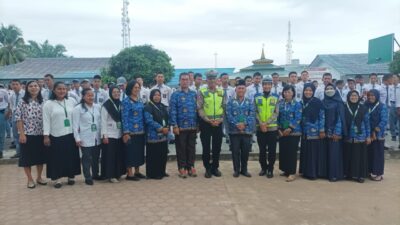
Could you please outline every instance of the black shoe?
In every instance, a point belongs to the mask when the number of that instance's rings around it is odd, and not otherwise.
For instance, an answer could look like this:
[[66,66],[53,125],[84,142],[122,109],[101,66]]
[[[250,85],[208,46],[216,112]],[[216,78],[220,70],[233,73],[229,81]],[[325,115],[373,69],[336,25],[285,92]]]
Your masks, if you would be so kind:
[[93,180],[99,180],[97,181],[105,180],[105,178],[101,176],[95,176],[94,175]]
[[19,158],[21,156],[19,154],[15,154],[15,155],[10,158]]
[[134,176],[140,179],[144,179],[147,177],[145,176],[139,172],[138,173],[134,173]]
[[165,177],[169,177],[170,175],[168,173],[164,173],[163,177],[164,176]]
[[68,179],[67,184],[70,185],[74,185],[75,184],[75,180],[71,179]]
[[54,184],[54,188],[58,189],[62,187],[62,184],[59,182],[58,182]]
[[127,180],[134,181],[138,181],[141,179],[135,176],[128,176],[127,174],[126,179]]
[[261,170],[259,173],[259,176],[265,176],[266,175],[266,171],[265,170]]
[[94,184],[93,180],[88,180],[90,179],[86,180],[85,179],[85,183],[88,185],[93,185]]
[[357,182],[362,183],[364,183],[365,179],[364,181],[364,178],[359,178],[358,177]]
[[246,177],[251,177],[251,174],[246,171],[245,172],[241,172],[242,175]]
[[273,175],[273,171],[268,171],[266,176],[268,177],[266,178],[271,178],[275,175]]
[[239,172],[235,171],[233,174],[233,177],[237,178],[237,176],[238,178],[240,174],[239,173]]
[[221,177],[222,175],[222,174],[218,169],[214,169],[212,173],[213,175],[217,177]]
[[211,178],[212,176],[212,174],[210,170],[208,169],[207,169],[204,176],[206,177],[204,178]]

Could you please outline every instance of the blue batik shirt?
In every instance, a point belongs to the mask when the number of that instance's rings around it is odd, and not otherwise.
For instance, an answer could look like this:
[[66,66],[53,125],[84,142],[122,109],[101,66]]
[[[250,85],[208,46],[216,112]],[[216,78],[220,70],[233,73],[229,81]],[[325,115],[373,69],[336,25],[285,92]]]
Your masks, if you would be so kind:
[[139,134],[143,134],[144,132],[144,106],[140,98],[136,101],[132,100],[130,97],[126,97],[122,102],[121,108],[122,120],[122,129],[124,134],[128,134],[132,135]]
[[197,96],[196,92],[192,90],[184,91],[180,89],[172,94],[169,106],[169,120],[171,126],[180,128],[180,130],[196,130],[198,126],[197,110],[197,106],[196,99],[197,101]]
[[[256,115],[255,117],[255,107],[254,102],[247,98],[244,98],[241,102],[238,98],[233,98],[228,101],[226,111],[227,118],[229,127],[228,132],[230,134],[245,134],[252,135],[255,130]],[[235,126],[240,123],[245,123],[245,129],[242,131]]]
[[292,129],[291,130],[290,136],[297,136],[301,135],[301,126],[302,112],[302,108],[301,103],[300,103],[295,100],[293,100],[289,102],[287,102],[283,99],[281,100],[280,100],[278,104],[279,108],[278,122],[278,126],[280,130],[284,130],[288,128]]

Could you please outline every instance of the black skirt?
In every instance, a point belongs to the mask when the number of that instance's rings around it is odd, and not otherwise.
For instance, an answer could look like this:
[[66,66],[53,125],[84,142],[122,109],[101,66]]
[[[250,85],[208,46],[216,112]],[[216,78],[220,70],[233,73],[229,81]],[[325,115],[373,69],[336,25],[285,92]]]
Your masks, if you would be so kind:
[[296,174],[297,162],[297,155],[298,147],[300,136],[284,136],[286,137],[281,137],[279,140],[279,169],[284,172],[290,175],[292,175]]
[[26,135],[27,141],[25,144],[20,144],[21,149],[19,161],[18,166],[21,167],[28,167],[36,165],[41,165],[46,163],[46,151],[43,140],[43,135]]
[[345,145],[344,162],[344,168],[345,176],[348,178],[355,178],[353,179],[365,178],[367,177],[368,167],[368,159],[367,148],[365,143],[346,143]]
[[103,144],[102,147],[102,167],[105,172],[104,174],[106,179],[116,178],[120,177],[126,173],[126,168],[124,160],[124,153],[123,148],[122,141],[121,137],[120,139],[108,138],[109,142],[109,144]]
[[[322,177],[326,176],[326,151],[323,147],[322,142],[319,138],[314,140],[302,140],[302,152],[303,156],[301,157],[301,161],[300,165],[303,176],[307,178],[314,179],[318,177]],[[325,156],[325,161],[324,159]]]
[[344,174],[343,169],[343,145],[341,140],[337,141],[333,141],[332,139],[326,139],[326,148],[328,152],[327,162],[328,166],[328,179],[332,180],[333,179],[339,180],[343,179]]
[[379,176],[384,174],[384,160],[385,162],[384,155],[384,140],[374,140],[368,147],[369,157],[368,155],[369,161],[369,172],[375,175]]
[[162,141],[164,142],[154,143],[147,143],[146,148],[146,176],[149,178],[161,178],[165,175],[167,159],[168,151],[168,145],[167,141]]
[[125,166],[129,168],[132,167],[138,167],[144,165],[145,160],[144,156],[145,142],[145,136],[146,135],[143,134],[139,135],[132,135],[130,140],[127,144],[126,143],[124,148],[125,150]]
[[73,134],[68,134],[68,135],[57,137],[50,136],[51,146],[47,149],[49,158],[47,165],[47,178],[54,180],[58,179],[62,177],[67,177],[72,178],[76,175],[81,174],[81,170],[79,153],[79,149],[76,145]]

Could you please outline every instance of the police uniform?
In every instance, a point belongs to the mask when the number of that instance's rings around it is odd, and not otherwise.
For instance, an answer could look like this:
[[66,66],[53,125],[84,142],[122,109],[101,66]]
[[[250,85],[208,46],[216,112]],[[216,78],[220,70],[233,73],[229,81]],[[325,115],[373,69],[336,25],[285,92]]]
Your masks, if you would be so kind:
[[[277,102],[278,104],[278,98],[270,94],[266,96],[264,95],[255,98],[256,115],[257,121],[257,132],[256,132],[259,149],[259,161],[261,168],[260,175],[264,175],[267,173],[268,178],[273,176],[274,165],[276,158],[276,151],[278,132],[278,127],[277,123],[278,111]],[[267,128],[267,132],[262,132],[260,128],[260,124],[266,124]],[[268,164],[267,161],[267,150],[268,152]],[[268,80],[264,82],[269,82]]]
[[[248,177],[252,176],[247,172],[247,163],[249,154],[252,144],[252,136],[254,132],[255,124],[255,110],[253,101],[249,99],[245,98],[241,100],[237,98],[231,98],[228,103],[226,109],[226,113],[228,124],[228,133],[229,133],[231,142],[230,147],[232,153],[232,157],[234,170],[234,176],[237,177],[240,173]],[[244,130],[239,130],[236,126],[242,122],[245,126]],[[245,84],[243,81],[243,85]]]
[[[211,90],[208,88],[202,88],[199,93],[197,97],[197,107],[200,118],[201,118],[200,123],[200,138],[202,143],[203,151],[202,157],[203,161],[203,164],[206,169],[206,177],[209,178],[212,174],[218,176],[222,175],[221,174],[218,169],[219,165],[219,159],[221,148],[223,134],[222,125],[224,114],[224,109],[223,107],[224,103],[223,90],[216,88],[215,90]],[[213,120],[220,121],[219,125],[215,127],[209,123]],[[208,74],[206,78],[214,78],[215,80],[216,74]],[[212,151],[212,162],[210,162],[210,151]],[[211,139],[212,137],[212,150],[210,149]]]

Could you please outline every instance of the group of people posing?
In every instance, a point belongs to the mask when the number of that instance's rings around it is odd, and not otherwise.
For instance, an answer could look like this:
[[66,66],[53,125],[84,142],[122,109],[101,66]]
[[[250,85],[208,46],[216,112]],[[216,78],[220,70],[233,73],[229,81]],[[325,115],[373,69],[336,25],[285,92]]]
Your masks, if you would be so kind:
[[[229,76],[225,73],[218,75],[216,71],[208,71],[206,75],[206,85],[198,82],[191,86],[193,80],[203,79],[201,74],[180,73],[179,78],[179,88],[173,91],[163,83],[163,73],[156,73],[157,85],[145,92],[141,82],[119,78],[116,85],[109,85],[108,92],[88,87],[80,88],[78,103],[71,95],[64,82],[53,82],[53,75],[45,75],[49,89],[42,89],[37,81],[27,81],[24,94],[14,111],[21,147],[19,166],[23,167],[28,178],[28,188],[34,188],[36,184],[47,185],[42,176],[43,164],[47,164],[47,177],[52,180],[55,188],[62,188],[61,178],[67,177],[67,185],[73,185],[75,176],[81,174],[81,163],[86,185],[93,185],[93,181],[106,179],[116,184],[125,173],[127,180],[137,181],[141,179],[161,179],[168,176],[166,169],[169,136],[174,135],[179,178],[196,177],[195,161],[197,132],[201,132],[202,158],[206,178],[220,177],[219,160],[224,132],[228,139],[233,163],[233,177],[252,177],[246,166],[255,133],[259,148],[260,176],[273,177],[277,145],[279,141],[279,168],[288,182],[296,180],[298,152],[300,148],[299,174],[308,179],[326,178],[333,182],[344,179],[362,182],[368,177],[375,181],[380,181],[384,172],[384,138],[388,115],[386,104],[380,102],[380,92],[374,89],[368,90],[366,99],[355,90],[348,91],[345,103],[337,88],[330,82],[332,75],[328,73],[323,75],[323,91],[320,98],[314,84],[305,82],[301,91],[301,100],[297,99],[298,94],[295,86],[288,84],[282,87],[279,96],[274,93],[273,78],[263,78],[259,72],[253,75],[254,83],[249,86],[241,79],[236,80],[235,87],[228,86]],[[32,179],[31,168],[37,164],[37,180]],[[146,176],[141,171],[142,165],[146,165]],[[221,86],[217,86],[217,80],[223,81]],[[80,160],[79,148],[83,156]],[[100,79],[97,74],[94,79]]]

